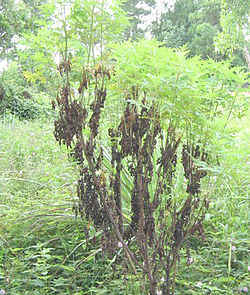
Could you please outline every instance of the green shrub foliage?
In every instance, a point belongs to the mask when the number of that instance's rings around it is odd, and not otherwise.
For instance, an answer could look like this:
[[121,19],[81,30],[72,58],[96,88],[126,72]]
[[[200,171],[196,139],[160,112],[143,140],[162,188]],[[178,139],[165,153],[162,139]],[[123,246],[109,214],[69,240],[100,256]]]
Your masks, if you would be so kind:
[[36,90],[26,80],[23,75],[22,70],[15,65],[11,65],[8,69],[1,74],[0,79],[0,114],[9,113],[15,115],[21,119],[33,119],[46,114],[49,110],[46,104],[38,101],[38,95]]
[[203,240],[205,236],[203,222],[206,212],[209,208],[210,196],[204,192],[209,182],[210,171],[217,160],[216,147],[216,134],[222,131],[232,116],[243,115],[246,103],[245,98],[240,95],[241,86],[246,79],[240,69],[230,68],[228,63],[216,63],[212,60],[201,61],[197,58],[187,59],[185,49],[175,51],[162,47],[160,43],[153,41],[143,41],[135,43],[127,43],[111,46],[113,66],[104,65],[104,60],[92,67],[88,65],[84,69],[78,90],[79,100],[73,93],[70,83],[71,60],[64,60],[59,66],[61,76],[67,76],[57,99],[53,104],[59,106],[59,116],[56,120],[54,133],[57,141],[67,145],[80,165],[81,171],[77,189],[79,198],[76,214],[86,217],[89,223],[102,232],[101,244],[104,253],[113,256],[119,248],[123,249],[124,274],[130,270],[140,279],[143,294],[160,294],[169,295],[174,293],[178,261],[183,253],[182,249],[186,249],[187,267],[191,264],[190,249],[190,241],[196,238]]

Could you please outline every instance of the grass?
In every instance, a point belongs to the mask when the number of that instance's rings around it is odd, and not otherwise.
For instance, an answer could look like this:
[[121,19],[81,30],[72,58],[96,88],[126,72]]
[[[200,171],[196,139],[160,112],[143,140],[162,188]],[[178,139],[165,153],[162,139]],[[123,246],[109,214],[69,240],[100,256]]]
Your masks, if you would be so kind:
[[209,212],[206,214],[205,225],[207,236],[206,242],[197,249],[194,260],[197,261],[190,268],[188,273],[181,275],[187,281],[196,277],[196,281],[203,283],[199,292],[197,289],[186,291],[183,289],[181,294],[237,294],[239,289],[250,286],[250,280],[248,268],[250,264],[249,255],[250,244],[249,237],[249,180],[249,158],[250,151],[249,140],[250,130],[248,125],[250,114],[242,120],[232,122],[228,128],[231,132],[229,137],[220,140],[221,150],[219,171],[215,177],[214,186],[212,190],[211,203]]
[[[69,160],[66,149],[57,145],[53,139],[53,123],[40,121],[22,122],[7,116],[0,124],[0,267],[0,288],[6,289],[6,294],[22,295],[65,294],[115,294],[140,294],[137,278],[119,275],[122,266],[115,269],[112,260],[104,259],[98,241],[100,234],[91,227],[90,241],[87,247],[84,228],[87,224],[84,220],[75,217],[73,205],[77,204],[76,189],[78,170],[74,162]],[[205,221],[207,238],[204,244],[195,239],[190,251],[195,262],[187,268],[185,259],[180,260],[177,281],[177,294],[237,294],[239,288],[250,286],[249,269],[249,245],[249,160],[247,156],[250,150],[248,143],[249,136],[248,117],[238,122],[232,122],[229,127],[232,131],[231,136],[221,140],[221,164],[212,188],[211,206]]]
[[[1,124],[1,145],[0,149],[1,155],[0,166],[1,176],[0,205],[1,209],[0,216],[0,288],[7,290],[8,294],[97,294],[94,288],[98,289],[99,282],[105,281],[107,274],[107,268],[101,256],[98,246],[90,243],[90,247],[86,250],[86,240],[84,232],[85,223],[79,218],[75,218],[75,214],[72,209],[73,205],[76,201],[75,196],[78,172],[74,163],[68,161],[67,152],[64,147],[59,147],[54,141],[52,124],[39,122],[28,122],[10,121]],[[98,234],[93,229],[91,238]]]

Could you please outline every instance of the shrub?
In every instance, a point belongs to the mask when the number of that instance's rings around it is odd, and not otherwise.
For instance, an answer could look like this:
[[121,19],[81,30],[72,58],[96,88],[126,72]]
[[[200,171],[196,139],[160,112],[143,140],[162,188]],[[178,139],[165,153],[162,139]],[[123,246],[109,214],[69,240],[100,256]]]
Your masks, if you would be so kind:
[[36,90],[34,86],[29,84],[25,79],[20,68],[16,64],[12,64],[8,69],[1,74],[0,79],[0,115],[3,115],[5,113],[9,113],[17,116],[21,119],[33,119],[38,117],[44,115],[49,112],[49,109],[44,102],[39,102],[39,95]]
[[[238,69],[230,69],[229,64],[200,61],[196,58],[186,59],[185,49],[177,52],[162,47],[156,41],[143,41],[136,43],[125,43],[115,47],[114,56],[117,64],[115,69],[104,67],[102,63],[92,68],[85,67],[79,89],[80,101],[71,96],[72,89],[68,78],[62,87],[57,102],[60,112],[55,124],[55,136],[58,142],[74,148],[74,154],[81,168],[81,175],[78,185],[79,206],[77,211],[98,229],[102,231],[102,248],[107,254],[114,255],[118,248],[123,248],[123,263],[142,281],[142,292],[150,295],[161,294],[168,295],[174,293],[177,268],[182,249],[186,249],[187,266],[191,265],[190,248],[191,240],[196,237],[204,239],[203,221],[209,206],[209,197],[205,192],[204,185],[209,185],[209,176],[216,162],[216,153],[215,134],[221,132],[229,119],[242,113],[245,107],[245,101],[237,95],[246,76]],[[60,64],[61,74],[70,76],[70,60],[65,60]],[[124,196],[130,203],[124,202]]]

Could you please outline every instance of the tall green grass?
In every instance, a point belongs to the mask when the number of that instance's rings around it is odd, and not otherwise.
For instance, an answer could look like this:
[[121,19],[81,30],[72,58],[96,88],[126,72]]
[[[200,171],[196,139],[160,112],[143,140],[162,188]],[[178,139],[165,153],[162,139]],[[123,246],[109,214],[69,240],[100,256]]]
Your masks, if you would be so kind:
[[55,143],[53,135],[53,124],[36,121],[30,122],[21,122],[12,118],[0,123],[0,189],[0,288],[5,289],[8,294],[105,294],[105,284],[116,290],[115,294],[122,294],[122,282],[116,283],[115,279],[110,282],[110,268],[102,258],[102,254],[95,240],[99,234],[92,231],[87,249],[84,230],[85,222],[79,218],[75,218],[73,207],[76,202],[76,185],[78,177],[78,171],[76,165],[67,156],[68,152],[64,147],[60,147]]
[[213,186],[210,191],[210,196],[211,202],[209,211],[206,215],[205,223],[206,239],[205,244],[193,245],[197,252],[193,252],[194,262],[190,267],[188,273],[184,268],[180,275],[180,294],[238,294],[239,290],[250,287],[250,279],[248,267],[250,264],[250,246],[249,233],[250,227],[249,210],[250,158],[250,147],[249,143],[250,133],[250,129],[249,125],[250,113],[241,120],[232,121],[228,126],[229,135],[219,139],[218,142],[220,153],[219,159],[220,163],[213,179]]

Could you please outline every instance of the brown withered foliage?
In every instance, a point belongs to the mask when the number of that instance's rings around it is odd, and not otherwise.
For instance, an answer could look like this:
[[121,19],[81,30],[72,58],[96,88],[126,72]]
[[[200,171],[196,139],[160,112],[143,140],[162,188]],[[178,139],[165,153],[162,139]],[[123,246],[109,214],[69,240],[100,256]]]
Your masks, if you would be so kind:
[[71,62],[68,58],[67,60],[65,60],[59,64],[57,68],[60,73],[61,76],[63,76],[63,73],[66,73],[71,71]]
[[[117,253],[118,245],[124,249],[124,260],[129,264],[135,275],[141,274],[145,294],[155,295],[158,290],[162,290],[163,295],[174,294],[175,284],[176,265],[180,259],[180,248],[186,248],[187,256],[187,266],[193,262],[190,256],[190,237],[197,235],[204,240],[203,221],[205,217],[205,211],[209,206],[208,200],[203,198],[201,192],[201,179],[205,177],[207,172],[199,166],[196,162],[207,162],[208,156],[200,142],[194,143],[182,137],[171,120],[166,128],[161,125],[162,119],[156,102],[148,99],[146,93],[141,93],[138,87],[132,87],[130,96],[126,97],[126,105],[124,111],[116,128],[110,128],[107,133],[110,144],[111,165],[112,169],[108,170],[104,165],[104,156],[102,144],[99,135],[100,120],[108,96],[106,86],[114,71],[99,65],[93,68],[84,68],[78,91],[81,95],[84,90],[92,86],[92,99],[89,106],[83,106],[81,102],[70,99],[70,86],[68,82],[61,89],[60,94],[52,104],[54,109],[56,103],[59,110],[59,116],[55,123],[55,137],[58,142],[65,144],[73,150],[72,154],[82,168],[77,188],[79,203],[75,208],[76,212],[102,232],[101,243],[103,252],[111,256]],[[183,166],[183,171],[186,181],[186,187],[183,193],[183,200],[177,204],[173,197],[173,189],[178,164]],[[128,218],[124,216],[122,195],[123,177],[123,172],[127,173],[131,186],[129,190],[130,194],[131,206]],[[70,72],[70,61],[64,61],[58,68],[61,74]],[[84,131],[85,127],[89,131],[87,137]],[[164,282],[159,281],[164,276]],[[135,105],[134,101],[141,102]]]

